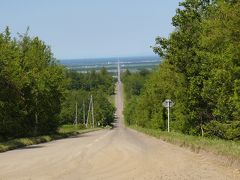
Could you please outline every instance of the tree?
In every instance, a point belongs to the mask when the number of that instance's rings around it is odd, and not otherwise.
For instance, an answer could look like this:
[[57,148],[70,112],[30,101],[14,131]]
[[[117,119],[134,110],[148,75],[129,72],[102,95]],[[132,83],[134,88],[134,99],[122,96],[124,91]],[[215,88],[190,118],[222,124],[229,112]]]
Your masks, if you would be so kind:
[[[228,139],[239,139],[240,135],[239,106],[239,88],[240,70],[239,66],[240,50],[240,35],[239,31],[240,15],[240,1],[220,0],[216,1],[202,0],[186,0],[180,3],[181,7],[177,9],[176,14],[172,19],[172,23],[175,27],[175,31],[167,38],[156,37],[156,44],[153,48],[154,52],[158,54],[165,59],[159,70],[152,73],[151,77],[145,84],[139,96],[133,101],[137,104],[133,106],[129,106],[134,115],[132,115],[136,124],[147,127],[164,129],[165,112],[160,103],[166,98],[170,98],[174,100],[176,104],[172,110],[173,128],[189,134],[212,136]],[[126,89],[126,94],[130,93],[130,89]],[[127,87],[132,87],[126,83]]]
[[21,36],[17,39],[11,39],[10,33],[7,27],[6,31],[0,35],[0,47],[1,55],[0,60],[1,64],[0,79],[1,88],[0,93],[0,99],[1,105],[0,113],[2,117],[2,125],[0,131],[0,135],[4,137],[20,137],[30,135],[35,135],[52,132],[56,130],[58,126],[58,116],[60,111],[65,85],[65,77],[61,66],[57,65],[49,47],[37,37],[33,38],[30,38],[27,33]]

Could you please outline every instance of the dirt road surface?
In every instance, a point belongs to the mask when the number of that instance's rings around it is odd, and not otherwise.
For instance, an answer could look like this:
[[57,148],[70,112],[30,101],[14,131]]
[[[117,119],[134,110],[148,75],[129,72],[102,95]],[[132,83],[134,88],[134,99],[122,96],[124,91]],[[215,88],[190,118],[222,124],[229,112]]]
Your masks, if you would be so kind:
[[121,179],[134,180],[142,179],[151,180],[157,180],[162,179],[167,180],[174,179],[178,180],[185,179],[193,180],[198,179],[216,179],[221,180],[230,179],[228,180],[240,179],[239,174],[232,169],[225,167],[209,156],[194,153],[186,149],[166,143],[162,141],[134,131],[124,127],[122,112],[123,108],[122,95],[122,86],[120,82],[117,86],[117,91],[116,100],[118,121],[115,128],[111,130],[102,130],[81,135],[77,137],[54,141],[49,143],[31,146],[21,149],[15,150],[0,154],[0,180],[14,179],[21,180],[39,179],[46,180],[57,180],[61,179],[66,180],[101,180],[117,180]]

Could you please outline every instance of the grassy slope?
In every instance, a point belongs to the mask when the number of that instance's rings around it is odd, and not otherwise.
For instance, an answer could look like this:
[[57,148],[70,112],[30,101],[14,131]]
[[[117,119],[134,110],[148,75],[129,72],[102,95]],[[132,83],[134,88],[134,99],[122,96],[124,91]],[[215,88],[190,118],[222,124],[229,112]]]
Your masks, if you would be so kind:
[[36,137],[20,138],[7,141],[3,142],[0,142],[0,152],[3,152],[19,148],[25,147],[25,146],[37,144],[51,141],[53,140],[65,138],[76,135],[89,132],[92,131],[100,130],[102,128],[83,129],[80,127],[76,127],[72,125],[63,125],[56,134],[40,136]]
[[180,133],[172,132],[169,133],[167,132],[154,129],[148,129],[140,127],[134,126],[130,126],[130,129],[131,128],[144,133],[174,144],[184,147],[190,148],[193,152],[198,152],[202,150],[226,157],[229,161],[231,163],[237,162],[240,163],[240,142],[230,141],[219,139],[213,139],[204,137],[185,135]]

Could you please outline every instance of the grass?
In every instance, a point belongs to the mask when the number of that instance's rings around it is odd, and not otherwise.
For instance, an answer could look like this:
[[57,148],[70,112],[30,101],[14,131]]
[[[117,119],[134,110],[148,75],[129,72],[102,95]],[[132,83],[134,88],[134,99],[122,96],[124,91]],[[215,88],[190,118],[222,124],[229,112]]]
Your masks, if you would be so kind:
[[20,148],[27,146],[41,143],[48,142],[59,139],[66,138],[72,136],[76,136],[76,135],[85,133],[102,129],[103,128],[92,128],[86,129],[80,126],[68,125],[62,125],[64,126],[60,127],[57,133],[49,135],[46,135],[34,137],[21,138],[13,139],[8,141],[0,142],[0,152],[4,152],[15,149]]
[[229,162],[229,164],[231,164],[235,163],[240,164],[240,142],[226,140],[218,139],[213,139],[204,137],[196,136],[185,135],[180,133],[172,132],[169,133],[167,132],[154,129],[150,129],[144,128],[137,126],[130,126],[130,129],[131,128],[149,135],[163,140],[170,143],[178,145],[182,147],[186,147],[197,153],[202,150],[208,152],[214,153],[215,155],[219,155],[225,157],[226,157]]

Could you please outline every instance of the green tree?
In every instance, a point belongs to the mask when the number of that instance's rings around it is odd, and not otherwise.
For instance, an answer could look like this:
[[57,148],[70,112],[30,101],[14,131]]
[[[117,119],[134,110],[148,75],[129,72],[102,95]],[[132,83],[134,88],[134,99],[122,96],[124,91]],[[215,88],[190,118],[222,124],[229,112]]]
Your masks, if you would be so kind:
[[[180,3],[180,8],[177,9],[176,14],[171,21],[176,30],[167,38],[156,37],[156,44],[153,48],[154,52],[158,54],[165,59],[163,63],[157,71],[153,72],[151,76],[142,89],[140,95],[133,99],[134,104],[129,103],[130,109],[125,111],[128,120],[135,118],[130,122],[146,127],[164,129],[166,116],[165,110],[160,103],[166,98],[171,98],[176,103],[172,110],[172,126],[173,130],[179,130],[185,133],[212,136],[228,139],[239,139],[240,135],[239,106],[239,88],[240,70],[239,66],[240,50],[240,35],[239,31],[240,17],[240,1],[235,1],[219,0],[215,1],[203,0],[186,0]],[[126,94],[132,94],[130,88],[126,88]],[[131,81],[125,83],[126,87],[132,87],[127,84]],[[131,82],[132,86],[136,82]]]
[[0,131],[1,136],[6,137],[20,137],[30,135],[35,135],[52,132],[56,130],[58,126],[58,116],[60,111],[65,85],[65,77],[63,72],[63,68],[57,65],[49,47],[37,37],[33,38],[30,38],[27,33],[21,36],[17,39],[12,39],[8,28],[6,28],[5,32],[0,35],[0,47],[1,51],[0,64],[1,64],[0,79],[1,88],[0,93],[0,99],[1,105],[0,113],[2,117],[2,123]]

